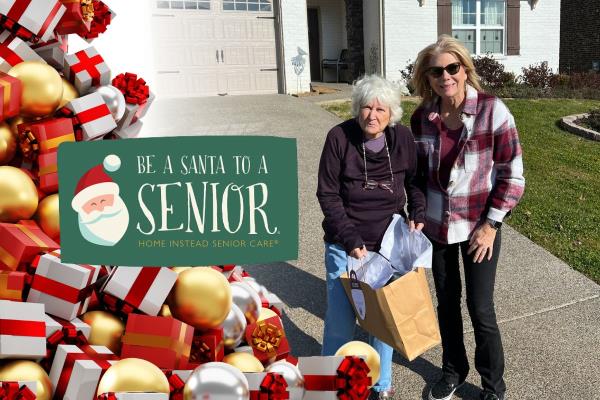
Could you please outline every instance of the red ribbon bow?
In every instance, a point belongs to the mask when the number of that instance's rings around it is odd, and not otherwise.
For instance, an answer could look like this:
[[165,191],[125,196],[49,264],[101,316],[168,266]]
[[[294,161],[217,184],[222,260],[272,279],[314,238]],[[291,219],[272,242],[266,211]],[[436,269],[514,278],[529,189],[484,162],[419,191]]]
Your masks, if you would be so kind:
[[115,393],[111,392],[106,392],[108,393],[104,393],[97,396],[97,400],[117,400],[117,397]]
[[93,0],[93,10],[94,16],[91,23],[89,32],[85,32],[83,35],[79,34],[82,38],[87,39],[92,39],[97,38],[100,34],[105,32],[108,26],[112,21],[112,14],[110,9],[101,1]]
[[169,400],[183,400],[183,390],[185,383],[179,376],[175,374],[174,375],[172,371],[168,371],[164,373],[168,380],[170,388],[170,393]]
[[138,78],[136,74],[127,72],[127,73],[117,75],[112,81],[112,85],[120,90],[123,94],[127,103],[131,104],[142,105],[146,102],[150,94],[149,88],[145,81],[141,78]]
[[18,382],[2,382],[0,385],[0,399],[5,400],[36,400],[36,394],[31,391],[28,387],[24,385],[20,387]]
[[289,393],[287,390],[287,383],[281,374],[269,372],[265,377],[261,383],[258,390],[254,390],[250,392],[250,400],[284,400],[289,399]]
[[370,370],[365,361],[361,358],[353,356],[346,356],[336,370],[337,375],[333,376],[309,375],[305,375],[305,389],[316,391],[337,391],[338,400],[364,400],[368,398],[370,392],[369,387],[371,384],[371,378],[367,376]]

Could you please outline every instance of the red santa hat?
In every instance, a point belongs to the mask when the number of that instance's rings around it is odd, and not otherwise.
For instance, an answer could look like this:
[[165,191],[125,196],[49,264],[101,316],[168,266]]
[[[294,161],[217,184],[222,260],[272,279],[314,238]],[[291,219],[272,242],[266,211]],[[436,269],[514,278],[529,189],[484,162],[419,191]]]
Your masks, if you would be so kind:
[[80,179],[75,189],[74,196],[71,203],[73,209],[78,213],[84,204],[95,197],[106,194],[110,194],[119,195],[119,187],[105,171],[113,172],[119,169],[121,164],[120,158],[117,155],[111,154],[106,156],[102,164],[96,165],[86,172]]

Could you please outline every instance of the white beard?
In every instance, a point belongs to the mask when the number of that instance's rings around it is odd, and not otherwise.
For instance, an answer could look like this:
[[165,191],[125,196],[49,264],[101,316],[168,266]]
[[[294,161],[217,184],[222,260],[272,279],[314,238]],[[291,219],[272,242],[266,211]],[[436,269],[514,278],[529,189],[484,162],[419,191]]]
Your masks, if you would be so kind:
[[105,208],[101,211],[93,211],[87,214],[81,210],[79,212],[79,226],[82,236],[87,240],[92,243],[105,246],[113,246],[123,237],[128,227],[129,219],[128,209],[120,196],[116,195],[114,199],[114,204]]

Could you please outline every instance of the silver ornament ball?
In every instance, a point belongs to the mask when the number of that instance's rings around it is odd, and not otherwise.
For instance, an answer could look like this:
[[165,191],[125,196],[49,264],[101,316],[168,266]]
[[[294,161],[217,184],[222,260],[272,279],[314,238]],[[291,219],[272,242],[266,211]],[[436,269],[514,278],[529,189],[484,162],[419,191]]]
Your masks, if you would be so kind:
[[90,89],[90,93],[99,93],[107,105],[115,122],[118,122],[123,116],[125,112],[125,108],[126,104],[124,96],[120,90],[115,87],[111,85],[106,85],[100,86]]
[[184,392],[184,400],[202,400],[206,399],[217,400],[248,400],[250,395],[249,386],[247,379],[240,370],[233,366],[222,362],[210,362],[201,365],[194,370],[185,383]]

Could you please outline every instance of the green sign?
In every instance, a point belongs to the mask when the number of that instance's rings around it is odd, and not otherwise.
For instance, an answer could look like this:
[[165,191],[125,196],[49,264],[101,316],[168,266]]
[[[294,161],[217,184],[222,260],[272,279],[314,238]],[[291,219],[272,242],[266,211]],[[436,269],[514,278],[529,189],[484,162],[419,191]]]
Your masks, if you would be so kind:
[[61,257],[65,262],[113,265],[154,266],[240,264],[269,262],[296,259],[298,254],[298,206],[296,140],[265,136],[205,136],[201,137],[179,137],[64,143],[59,147],[58,160],[60,203]]

